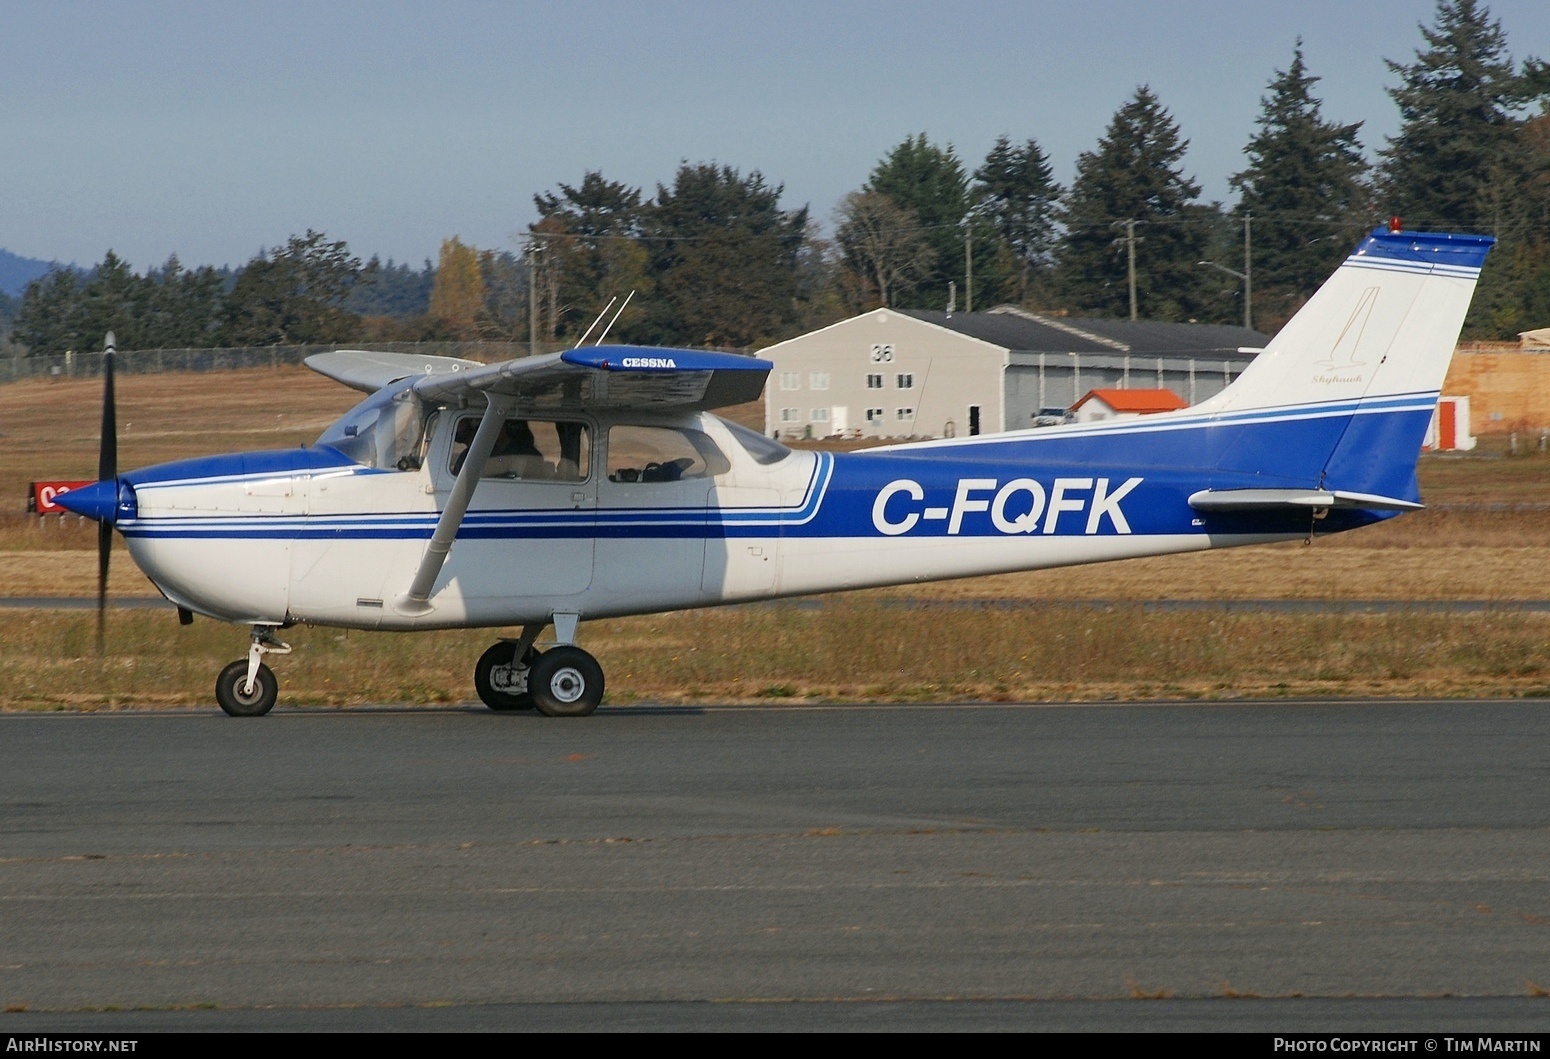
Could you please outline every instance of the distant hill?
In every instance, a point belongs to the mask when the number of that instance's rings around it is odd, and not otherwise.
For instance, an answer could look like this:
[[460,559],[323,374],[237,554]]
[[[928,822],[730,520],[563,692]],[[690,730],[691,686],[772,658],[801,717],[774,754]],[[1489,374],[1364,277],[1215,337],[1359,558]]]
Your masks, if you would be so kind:
[[52,262],[22,257],[0,247],[0,292],[16,297],[20,296],[29,282],[44,275],[57,266],[57,262]]

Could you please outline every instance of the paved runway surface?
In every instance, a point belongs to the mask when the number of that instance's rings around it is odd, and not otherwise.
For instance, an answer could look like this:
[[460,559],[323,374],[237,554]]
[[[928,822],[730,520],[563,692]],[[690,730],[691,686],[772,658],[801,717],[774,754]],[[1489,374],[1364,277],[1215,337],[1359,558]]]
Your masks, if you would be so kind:
[[0,716],[0,996],[0,1030],[220,1028],[994,1028],[1550,1030],[1550,938],[1550,706],[1533,702],[1203,705],[626,709],[575,722],[470,709],[279,710],[265,719],[231,720],[216,712]]

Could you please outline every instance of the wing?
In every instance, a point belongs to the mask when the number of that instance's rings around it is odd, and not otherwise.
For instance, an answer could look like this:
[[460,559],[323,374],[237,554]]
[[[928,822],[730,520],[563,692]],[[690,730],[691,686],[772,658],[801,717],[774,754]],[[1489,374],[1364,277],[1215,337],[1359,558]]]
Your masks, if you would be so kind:
[[530,357],[444,374],[428,375],[414,384],[415,391],[427,400],[442,401],[493,394],[514,398],[521,409],[638,408],[642,409],[707,410],[758,399],[772,365],[769,361],[736,354],[652,347],[614,345],[589,347],[543,356]]
[[456,358],[364,350],[337,350],[306,357],[305,364],[319,373],[355,389],[372,393],[393,382],[415,375],[433,376],[484,368],[481,363]]

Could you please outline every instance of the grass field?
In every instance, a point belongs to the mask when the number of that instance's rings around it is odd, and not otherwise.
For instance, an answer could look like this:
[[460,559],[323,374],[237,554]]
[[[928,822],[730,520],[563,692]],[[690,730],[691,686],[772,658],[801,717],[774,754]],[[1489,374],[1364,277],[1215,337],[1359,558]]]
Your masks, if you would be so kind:
[[[1530,614],[1157,612],[1140,605],[1144,600],[1550,600],[1550,459],[1533,453],[1507,458],[1499,447],[1471,457],[1427,456],[1420,471],[1429,510],[1309,546],[1291,544],[866,592],[827,600],[818,608],[781,604],[602,622],[584,626],[582,642],[606,664],[612,703],[651,701],[1232,698],[1247,695],[1540,695],[1550,686],[1550,617]],[[144,704],[209,705],[214,673],[244,649],[243,630],[204,621],[182,629],[168,612],[115,612],[110,618],[108,659],[95,659],[89,614],[9,610],[0,614],[0,708],[82,708]],[[95,589],[94,526],[76,521],[23,516],[26,483],[35,478],[91,478],[95,469],[100,392],[97,380],[33,380],[0,389],[0,595],[91,595]],[[212,452],[287,446],[309,441],[360,396],[301,368],[198,375],[124,376],[120,382],[121,465],[127,467]],[[489,632],[401,635],[298,628],[286,633],[298,652],[278,663],[283,703],[462,702],[471,697],[471,663],[492,638]],[[1099,608],[964,608],[963,600],[1106,600]],[[119,547],[111,587],[115,595],[155,594]],[[742,406],[733,416],[756,427],[763,424],[759,406]]]

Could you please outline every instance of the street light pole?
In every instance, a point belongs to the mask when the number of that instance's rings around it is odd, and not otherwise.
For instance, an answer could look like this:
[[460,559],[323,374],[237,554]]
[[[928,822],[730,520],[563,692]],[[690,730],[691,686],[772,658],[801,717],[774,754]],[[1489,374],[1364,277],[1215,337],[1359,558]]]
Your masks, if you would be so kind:
[[1138,319],[1138,308],[1136,284],[1135,228],[1136,222],[1133,218],[1125,221],[1128,259],[1129,311],[1129,317],[1132,322]]
[[1210,261],[1199,261],[1196,265],[1212,268],[1235,277],[1244,282],[1245,302],[1244,325],[1246,329],[1252,330],[1252,315],[1251,310],[1247,304],[1247,300],[1250,288],[1250,278],[1247,273],[1234,270]]

